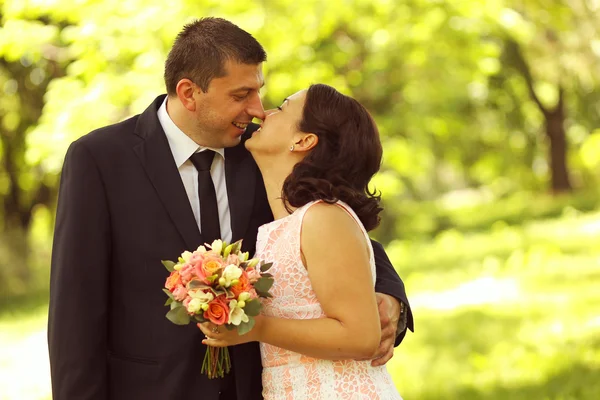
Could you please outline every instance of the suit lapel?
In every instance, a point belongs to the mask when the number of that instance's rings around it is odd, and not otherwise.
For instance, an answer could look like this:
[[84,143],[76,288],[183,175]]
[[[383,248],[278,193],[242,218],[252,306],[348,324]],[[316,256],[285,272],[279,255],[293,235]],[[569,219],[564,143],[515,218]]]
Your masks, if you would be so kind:
[[[249,152],[245,149],[243,141],[236,147],[225,149],[225,166],[227,190],[231,216],[232,234],[234,241],[242,238],[246,231],[253,210],[257,175],[259,172],[257,167]],[[244,139],[248,137],[258,126],[250,126],[244,135]]]
[[134,150],[159,196],[170,217],[183,239],[188,250],[194,250],[203,242],[184,187],[167,140],[166,136],[158,119],[157,112],[163,101],[165,96],[160,96],[139,117],[135,133],[145,140],[135,146]]

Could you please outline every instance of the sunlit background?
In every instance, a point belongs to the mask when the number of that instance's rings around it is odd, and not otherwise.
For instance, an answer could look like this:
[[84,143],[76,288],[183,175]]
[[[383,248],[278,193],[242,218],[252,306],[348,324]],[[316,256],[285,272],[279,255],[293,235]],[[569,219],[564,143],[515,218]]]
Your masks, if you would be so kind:
[[255,1],[161,0],[0,0],[0,399],[49,399],[50,391],[46,333],[49,260],[59,174],[67,144],[91,130],[141,112],[164,88],[162,76],[165,57],[179,29],[193,17],[225,16],[256,36],[268,52],[264,106],[278,105],[284,97],[314,82],[328,83],[360,100],[375,116],[384,144],[384,163],[374,185],[383,192],[385,211],[382,225],[374,234],[385,246],[406,285],[415,316],[416,333],[408,335],[388,366],[404,399],[600,399],[600,0],[272,0]]

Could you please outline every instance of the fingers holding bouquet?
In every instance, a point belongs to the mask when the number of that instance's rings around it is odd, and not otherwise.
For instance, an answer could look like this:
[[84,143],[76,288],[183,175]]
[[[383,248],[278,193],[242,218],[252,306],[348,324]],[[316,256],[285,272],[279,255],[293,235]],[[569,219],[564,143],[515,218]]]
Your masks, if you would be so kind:
[[[239,344],[237,343],[231,343],[233,338],[227,337],[227,333],[231,333],[231,331],[228,331],[223,327],[224,332],[216,325],[210,322],[205,322],[203,323],[198,323],[197,326],[202,332],[205,336],[205,338],[202,342],[203,344],[214,347],[226,347],[230,345]],[[233,333],[238,336],[237,332]]]
[[[266,271],[272,266],[257,259],[249,259],[248,253],[241,253],[241,241],[229,245],[217,239],[211,245],[201,246],[194,252],[185,251],[179,258],[177,263],[163,260],[163,264],[171,273],[167,279],[163,290],[169,297],[165,305],[169,306],[170,310],[166,315],[169,320],[178,325],[186,325],[193,321],[207,337],[203,342],[209,347],[203,366],[203,371],[208,371],[209,378],[223,376],[230,368],[227,346],[254,341],[255,333],[248,335],[255,323],[255,319],[260,313],[262,305],[259,298],[270,297],[269,290],[273,283],[273,277]],[[223,351],[217,351],[224,346]]]
[[218,326],[210,322],[205,322],[203,323],[198,323],[197,325],[206,338],[201,342],[206,345],[213,347],[226,347],[255,341],[255,331],[253,330],[244,334],[240,334],[238,330],[232,328],[228,328],[224,326]]

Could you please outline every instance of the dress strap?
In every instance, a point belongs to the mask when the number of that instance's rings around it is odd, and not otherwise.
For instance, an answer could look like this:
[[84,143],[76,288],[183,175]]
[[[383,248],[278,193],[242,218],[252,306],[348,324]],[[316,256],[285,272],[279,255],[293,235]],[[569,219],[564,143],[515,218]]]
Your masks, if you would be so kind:
[[[334,204],[343,209],[352,217],[362,231],[368,246],[371,269],[374,281],[376,277],[376,273],[374,253],[370,237],[369,236],[360,219],[351,207],[343,201],[338,201]],[[298,245],[297,243],[298,255],[301,255],[301,234],[304,217],[309,208],[318,203],[323,202],[323,200],[315,200],[297,209],[295,213],[297,216],[297,231]]]

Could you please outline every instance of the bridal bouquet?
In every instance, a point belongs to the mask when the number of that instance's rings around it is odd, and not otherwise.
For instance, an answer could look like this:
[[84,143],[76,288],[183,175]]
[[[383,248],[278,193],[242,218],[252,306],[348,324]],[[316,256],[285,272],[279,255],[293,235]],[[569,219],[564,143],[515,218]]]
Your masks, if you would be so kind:
[[[273,283],[273,276],[267,272],[273,263],[265,263],[255,258],[249,259],[248,252],[241,253],[241,240],[232,244],[228,244],[220,240],[215,240],[211,245],[201,246],[193,252],[186,251],[179,257],[177,262],[169,261],[161,261],[170,273],[163,290],[169,297],[165,304],[171,308],[165,316],[176,325],[187,325],[192,321],[196,323],[209,321],[230,330],[236,329],[241,336],[250,331],[254,325],[254,317],[259,315],[262,306],[259,297],[272,297],[268,292]],[[222,377],[230,371],[231,365],[228,348],[207,347],[201,373],[207,374],[209,378]]]

